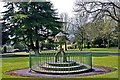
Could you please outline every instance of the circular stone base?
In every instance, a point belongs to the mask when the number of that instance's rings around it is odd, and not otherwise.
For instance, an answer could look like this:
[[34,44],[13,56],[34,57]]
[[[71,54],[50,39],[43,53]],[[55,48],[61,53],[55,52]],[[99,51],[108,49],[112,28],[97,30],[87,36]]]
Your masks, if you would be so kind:
[[84,76],[90,76],[94,75],[103,74],[115,71],[116,69],[115,68],[111,68],[102,66],[94,66],[92,71],[82,73],[72,74],[56,75],[58,74],[51,75],[53,74],[46,74],[31,72],[29,72],[29,68],[20,69],[16,70],[7,71],[5,74],[13,76],[17,76],[30,77],[34,77],[47,78],[70,78]]
[[63,62],[57,62],[51,61],[46,63],[52,66],[57,66],[62,67],[75,65],[77,63],[75,61],[71,61]]

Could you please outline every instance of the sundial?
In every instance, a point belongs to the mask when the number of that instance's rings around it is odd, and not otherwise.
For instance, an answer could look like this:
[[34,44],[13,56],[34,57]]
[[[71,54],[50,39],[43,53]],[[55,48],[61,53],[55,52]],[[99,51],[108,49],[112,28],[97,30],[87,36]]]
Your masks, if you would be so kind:
[[[67,62],[67,59],[63,48],[62,47],[62,46],[65,42],[67,38],[65,34],[61,32],[59,33],[55,36],[55,42],[57,45],[58,43],[60,47],[59,51],[55,54],[55,62]],[[63,58],[60,58],[61,57]]]
[[[59,49],[57,53],[43,53],[38,55],[34,54],[36,55],[30,55],[30,70],[34,71],[38,73],[51,74],[65,74],[78,73],[87,71],[92,70],[92,62],[91,64],[92,59],[91,55],[82,55],[79,53],[74,53],[76,52],[72,53],[65,53],[63,48],[62,47],[65,42],[67,39],[66,35],[64,33],[60,32],[55,36],[55,43],[58,44],[59,44]],[[84,63],[84,61],[87,61],[87,63]],[[86,58],[83,58],[84,57]]]

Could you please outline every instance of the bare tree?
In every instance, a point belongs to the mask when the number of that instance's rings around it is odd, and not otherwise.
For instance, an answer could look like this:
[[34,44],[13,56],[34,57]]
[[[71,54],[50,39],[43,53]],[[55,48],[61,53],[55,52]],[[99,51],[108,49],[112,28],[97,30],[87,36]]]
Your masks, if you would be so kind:
[[84,17],[81,13],[81,15],[77,14],[69,20],[69,33],[72,35],[74,35],[74,40],[80,50],[81,52],[84,46],[83,45],[86,38],[86,35],[84,26],[88,21],[87,22],[89,14],[87,12],[85,15],[84,13]]
[[[102,40],[105,47],[105,41],[107,44],[108,42],[108,48],[109,46],[110,39],[112,38],[112,37],[115,30],[115,26],[116,26],[114,21],[112,20],[114,19],[109,19],[108,17],[97,21],[91,22],[88,23],[84,25],[85,32],[88,37],[89,37],[89,41],[92,41],[90,42],[94,41],[95,38],[100,37]],[[107,39],[107,42],[106,41]]]
[[[67,13],[61,13],[60,16],[61,20],[63,23],[63,30],[66,35],[67,36],[69,25],[68,27],[68,22],[69,18]],[[67,51],[67,43],[65,41],[65,51]]]
[[75,4],[76,6],[75,11],[79,13],[88,13],[92,15],[93,19],[93,20],[97,18],[102,18],[106,15],[113,19],[114,20],[118,23],[117,25],[118,39],[118,48],[120,51],[120,0],[116,1],[118,2],[110,1],[97,1],[93,0],[95,1],[90,1],[88,2],[89,1],[85,2],[86,1],[77,0]]

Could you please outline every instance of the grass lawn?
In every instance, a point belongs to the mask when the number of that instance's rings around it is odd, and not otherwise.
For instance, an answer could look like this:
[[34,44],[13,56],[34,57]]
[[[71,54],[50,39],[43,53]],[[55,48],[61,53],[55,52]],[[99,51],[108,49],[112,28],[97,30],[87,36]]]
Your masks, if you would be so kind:
[[[3,78],[19,78],[19,77],[14,77],[14,76],[5,75],[4,73],[7,71],[9,71],[9,70],[13,70],[13,69],[25,68],[28,67],[29,64],[28,64],[28,60],[29,60],[28,57],[9,57],[9,58],[4,58],[2,59],[2,76]],[[21,77],[20,78],[21,78]]]
[[[28,62],[28,57],[10,57],[8,58],[3,58],[2,61],[3,62],[2,65],[2,77],[5,78],[22,78],[20,77],[6,75],[4,73],[7,71],[15,69],[24,68],[28,67],[29,63]],[[118,69],[118,57],[116,56],[93,56],[93,65],[100,66],[105,66]],[[98,75],[92,76],[82,77],[85,78],[89,78],[87,77],[92,78],[118,78],[118,70],[110,73]],[[28,78],[26,77],[22,77],[23,78]]]
[[[79,49],[67,49],[69,50],[64,52],[92,52],[105,53],[118,53],[118,48],[116,47],[113,48],[94,48],[86,49],[88,48],[83,48],[83,51],[79,51]],[[46,50],[41,52],[45,53],[47,52],[50,53],[55,52],[55,50]]]
[[[81,52],[103,52],[114,53],[118,53],[118,49],[116,48],[94,48],[86,49],[88,48],[83,48],[83,51]],[[70,51],[80,51],[77,49],[70,49]]]
[[98,52],[105,52],[114,53],[118,53],[118,48],[92,48],[88,49],[86,48],[84,49],[83,50],[83,51],[87,51]]
[[[79,49],[69,49],[66,51],[64,52],[70,52],[68,53],[73,52],[91,52],[95,53],[93,52],[97,53],[95,52],[100,53],[118,53],[118,51],[117,47],[113,48],[94,48],[86,49],[88,48],[83,48],[83,51],[79,51]],[[12,53],[8,53],[0,54],[1,55],[11,54],[15,54],[28,55],[30,53],[22,52],[14,52]],[[54,51],[54,53],[59,51],[57,50],[45,50],[40,53],[53,53]]]

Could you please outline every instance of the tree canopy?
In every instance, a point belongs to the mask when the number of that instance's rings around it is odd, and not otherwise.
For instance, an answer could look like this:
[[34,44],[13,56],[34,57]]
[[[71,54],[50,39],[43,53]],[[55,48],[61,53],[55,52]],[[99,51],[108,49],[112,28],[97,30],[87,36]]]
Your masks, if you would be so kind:
[[8,9],[4,12],[2,13],[4,14],[3,21],[3,32],[7,32],[11,39],[12,40],[15,42],[13,43],[22,42],[26,45],[27,45],[29,49],[37,50],[38,52],[39,48],[39,41],[45,40],[46,39],[50,36],[54,36],[59,32],[61,27],[62,27],[62,22],[60,22],[58,17],[57,14],[56,10],[53,8],[53,4],[49,2],[17,2],[15,3],[11,2],[7,2],[5,6],[3,6],[7,8]]
[[92,18],[89,20],[94,21],[97,19],[99,19],[99,20],[105,17],[106,16],[108,16],[112,19],[118,23],[116,29],[116,30],[118,34],[118,48],[120,51],[120,0],[114,1],[106,1],[108,0],[103,1],[99,1],[95,0],[96,1],[90,1],[76,0],[76,4],[75,2],[76,7],[75,10],[78,14],[78,15],[83,16],[87,14],[91,15],[87,17]]

